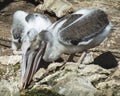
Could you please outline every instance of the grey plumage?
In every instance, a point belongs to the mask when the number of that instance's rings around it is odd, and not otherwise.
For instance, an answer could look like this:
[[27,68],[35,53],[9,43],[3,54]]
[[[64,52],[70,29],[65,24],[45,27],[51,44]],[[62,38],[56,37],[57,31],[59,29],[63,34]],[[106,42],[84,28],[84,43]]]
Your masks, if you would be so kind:
[[[103,32],[104,29],[109,23],[107,16],[107,14],[101,10],[95,10],[93,11],[86,16],[83,15],[78,16],[78,15],[80,14],[75,14],[71,15],[71,17],[69,17],[65,23],[61,26],[59,31],[58,33],[59,38],[60,36],[59,40],[62,42],[60,43],[69,42],[74,45],[74,44],[76,45],[85,40],[87,40],[102,32]],[[65,27],[76,20],[80,18],[83,18],[81,19],[80,20],[76,22],[72,25],[70,27],[66,28]],[[77,18],[75,18],[76,15],[77,16],[79,17]],[[65,29],[62,31],[60,30]],[[72,17],[72,21],[71,20]]]

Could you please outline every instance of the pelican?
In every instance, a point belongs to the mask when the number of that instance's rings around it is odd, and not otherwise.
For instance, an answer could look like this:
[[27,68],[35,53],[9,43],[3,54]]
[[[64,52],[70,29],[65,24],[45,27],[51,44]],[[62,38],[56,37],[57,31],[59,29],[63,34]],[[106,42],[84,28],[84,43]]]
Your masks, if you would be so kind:
[[108,35],[111,32],[112,26],[111,22],[109,22],[107,15],[105,12],[99,9],[82,9],[78,11],[61,19],[55,23],[50,27],[46,30],[40,33],[39,34],[40,38],[47,43],[47,44],[43,58],[46,61],[53,61],[59,58],[61,54],[66,53],[72,54],[73,53],[79,52],[83,52],[83,51],[94,47],[99,45]]
[[49,18],[44,15],[43,15],[36,13],[30,14],[26,12],[19,10],[15,12],[13,16],[13,22],[11,30],[12,38],[12,49],[15,50],[19,49],[21,48],[23,43],[28,40],[26,40],[26,39],[30,39],[28,41],[30,41],[31,38],[32,40],[34,36],[35,35],[42,31],[43,30],[44,30],[49,26],[52,24]]
[[13,50],[21,49],[22,51],[22,59],[23,57],[21,68],[21,85],[22,87],[23,78],[24,80],[24,75],[27,69],[27,67],[30,65],[26,65],[26,53],[27,49],[31,46],[31,42],[35,40],[36,37],[39,33],[40,32],[43,30],[47,29],[47,27],[49,27],[52,23],[50,19],[44,15],[37,13],[30,14],[26,12],[20,10],[16,11],[13,15],[13,22],[11,30],[12,38],[12,45],[11,45]]
[[[34,47],[30,46],[29,50],[27,50],[27,54],[29,54],[25,57],[27,58],[26,62],[30,64],[32,67],[31,69],[30,67],[25,76],[26,78],[24,82],[27,84],[29,84],[36,69],[41,60],[42,57],[45,61],[49,62],[54,61],[60,57],[62,53],[63,54],[65,53],[72,54],[78,52],[82,52],[91,48],[98,46],[109,34],[111,32],[112,26],[111,22],[108,19],[108,18],[107,14],[103,11],[99,9],[81,9],[69,15],[62,18],[54,23],[49,27],[45,30],[39,33],[40,34],[36,36],[36,40],[33,42],[31,43],[35,46]],[[35,42],[40,42],[40,47],[36,48],[39,50],[36,52],[35,45],[38,46],[38,43]],[[29,73],[29,77],[28,75]]]

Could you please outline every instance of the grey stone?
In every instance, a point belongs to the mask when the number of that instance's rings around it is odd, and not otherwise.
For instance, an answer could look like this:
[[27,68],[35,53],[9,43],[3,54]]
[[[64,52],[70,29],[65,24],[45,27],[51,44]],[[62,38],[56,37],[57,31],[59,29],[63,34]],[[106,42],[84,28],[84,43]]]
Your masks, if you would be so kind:
[[53,90],[59,93],[60,94],[62,94],[66,96],[94,96],[94,95],[97,91],[97,89],[93,87],[94,86],[90,83],[92,82],[90,82],[84,78],[80,77],[74,77],[70,75],[68,76],[62,80],[58,82],[54,87],[53,85]]
[[73,7],[72,4],[65,0],[44,0],[44,3],[37,6],[35,10],[39,11],[43,11],[47,10],[49,12],[54,12],[55,13],[57,17],[61,17],[72,11],[73,11]]
[[5,65],[11,65],[9,64],[13,65],[17,64],[19,62],[20,63],[22,59],[22,56],[20,55],[12,55],[10,56],[0,56],[0,64]]
[[46,70],[43,68],[41,68],[34,74],[33,79],[35,81],[37,81],[40,77],[41,79],[41,75],[42,77],[44,73],[45,75]]
[[19,88],[17,87],[17,83],[13,82],[9,82],[5,80],[1,80],[0,83],[0,96],[20,96]]

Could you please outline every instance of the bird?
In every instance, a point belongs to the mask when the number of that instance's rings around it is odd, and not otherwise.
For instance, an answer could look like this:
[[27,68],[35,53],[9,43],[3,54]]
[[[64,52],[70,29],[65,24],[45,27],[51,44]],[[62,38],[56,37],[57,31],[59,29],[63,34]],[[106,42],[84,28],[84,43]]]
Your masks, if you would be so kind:
[[21,48],[24,40],[24,42],[28,40],[29,42],[31,38],[31,40],[32,40],[34,36],[35,35],[42,31],[43,30],[44,30],[49,26],[52,24],[51,20],[46,16],[39,13],[36,13],[30,14],[21,10],[16,11],[13,15],[13,21],[11,30],[12,40],[12,45],[11,45],[13,50],[16,50]]
[[12,43],[11,45],[13,50],[16,50],[21,49],[22,51],[22,57],[21,72],[21,85],[22,87],[23,78],[24,80],[24,75],[27,69],[28,65],[26,65],[26,53],[29,47],[30,45],[31,47],[31,42],[34,41],[35,38],[39,33],[40,32],[43,30],[44,30],[52,24],[51,20],[46,16],[39,13],[28,13],[24,11],[20,10],[16,11],[13,15],[13,19],[11,31]]
[[12,43],[11,46],[13,50],[16,50],[21,48],[21,37],[23,36],[21,36],[23,33],[24,28],[27,23],[25,20],[25,17],[29,14],[23,11],[19,10],[17,11],[13,14],[13,20],[11,30]]
[[40,38],[44,41],[48,43],[47,44],[45,52],[43,58],[46,61],[53,61],[59,58],[61,54],[66,53],[70,53],[70,54],[78,52],[82,52],[83,51],[94,47],[99,45],[108,35],[111,32],[112,26],[111,22],[108,19],[108,18],[107,14],[103,11],[99,9],[83,9],[76,11],[76,12],[61,19],[52,25],[46,30],[40,33],[39,34]]
[[[27,78],[25,82],[27,83],[30,82],[31,79],[35,71],[34,71],[38,65],[35,64],[40,64],[41,60],[42,57],[44,61],[49,62],[53,62],[59,58],[62,54],[66,53],[71,54],[79,52],[83,52],[91,48],[98,46],[112,31],[112,23],[109,21],[108,16],[103,10],[99,9],[81,9],[60,19],[54,23],[45,30],[44,30],[37,35],[36,37],[37,39],[31,43],[35,46],[34,47],[30,46],[29,50],[27,51],[28,55],[26,57],[26,62],[31,64],[31,66],[36,66],[29,69],[31,70],[28,70],[26,75],[25,75]],[[41,42],[39,47],[38,50],[33,49],[37,46],[36,43],[37,42]],[[32,76],[29,75],[32,75],[27,73],[33,73]],[[30,76],[31,78],[29,78]]]

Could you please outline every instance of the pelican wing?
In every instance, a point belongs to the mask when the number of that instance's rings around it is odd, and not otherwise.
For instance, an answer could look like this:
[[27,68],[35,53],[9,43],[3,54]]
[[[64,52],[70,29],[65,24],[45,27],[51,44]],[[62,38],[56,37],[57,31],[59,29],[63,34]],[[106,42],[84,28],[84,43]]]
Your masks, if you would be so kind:
[[68,18],[67,18],[66,22],[63,23],[59,30],[58,34],[57,34],[59,38],[59,41],[64,44],[71,45],[78,45],[80,42],[85,41],[87,42],[89,40],[95,36],[101,33],[101,31],[102,33],[104,29],[109,23],[107,16],[102,10],[94,10],[90,12],[89,13],[84,15],[84,13],[82,16],[78,14],[73,14]]

